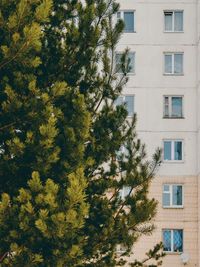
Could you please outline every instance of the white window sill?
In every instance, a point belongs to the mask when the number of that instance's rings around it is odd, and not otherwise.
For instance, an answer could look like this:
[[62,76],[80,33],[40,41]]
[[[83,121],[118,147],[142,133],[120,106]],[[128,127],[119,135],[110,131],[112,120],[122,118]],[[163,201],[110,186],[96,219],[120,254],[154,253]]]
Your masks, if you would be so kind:
[[163,73],[164,76],[184,76],[184,73]]
[[165,33],[184,33],[184,31],[162,31]]
[[168,251],[164,251],[164,253],[166,253],[168,255],[179,255],[183,253],[184,252],[178,252]]
[[177,164],[183,164],[184,162],[184,160],[163,160],[163,163],[175,164],[179,163]]
[[184,206],[162,206],[164,210],[165,209],[184,209]]
[[136,33],[136,31],[123,31],[123,34],[129,33],[127,34],[132,33]]
[[167,116],[163,116],[163,119],[185,119],[185,117],[181,116],[183,117],[179,117]]
[[[130,73],[130,72],[125,75],[127,76],[135,76],[136,75],[135,71],[134,73]],[[124,75],[124,73],[117,72],[116,74],[119,75]]]

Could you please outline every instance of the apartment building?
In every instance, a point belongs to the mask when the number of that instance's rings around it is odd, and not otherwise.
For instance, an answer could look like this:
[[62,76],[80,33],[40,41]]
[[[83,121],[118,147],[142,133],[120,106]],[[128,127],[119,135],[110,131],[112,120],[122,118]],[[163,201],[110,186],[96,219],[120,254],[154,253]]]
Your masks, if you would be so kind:
[[200,0],[118,0],[120,8],[116,19],[122,18],[125,23],[125,29],[117,48],[116,55],[116,64],[120,57],[120,53],[126,48],[130,48],[130,65],[129,80],[119,101],[126,101],[130,117],[135,112],[138,118],[137,129],[139,137],[146,143],[148,154],[152,155],[156,147],[163,147],[163,162],[151,186],[151,195],[159,201],[158,210],[155,220],[156,229],[152,236],[143,237],[134,248],[134,254],[132,258],[143,258],[145,252],[158,242],[162,240],[164,244],[164,249],[167,255],[164,259],[163,267],[178,267],[184,265],[190,267],[200,267],[200,181],[200,117],[199,113],[200,87],[199,75],[200,67],[200,38]]

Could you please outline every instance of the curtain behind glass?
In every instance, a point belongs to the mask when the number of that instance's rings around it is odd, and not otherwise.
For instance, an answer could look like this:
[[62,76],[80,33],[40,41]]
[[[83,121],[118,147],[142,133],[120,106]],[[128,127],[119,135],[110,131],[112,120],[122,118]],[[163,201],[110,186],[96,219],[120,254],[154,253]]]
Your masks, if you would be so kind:
[[164,251],[170,251],[172,250],[171,245],[171,230],[164,230],[163,233],[163,241]]
[[183,73],[183,54],[175,54],[174,57],[174,73],[180,74]]
[[172,73],[172,55],[165,55],[165,73]]
[[183,231],[181,230],[174,230],[174,238],[173,236],[174,242],[174,246],[173,251],[176,252],[182,252],[183,250]]
[[165,19],[165,31],[172,31],[172,14],[174,13],[170,12],[166,12],[164,13]]
[[183,12],[181,11],[176,11],[174,14],[174,30],[177,31],[183,31]]

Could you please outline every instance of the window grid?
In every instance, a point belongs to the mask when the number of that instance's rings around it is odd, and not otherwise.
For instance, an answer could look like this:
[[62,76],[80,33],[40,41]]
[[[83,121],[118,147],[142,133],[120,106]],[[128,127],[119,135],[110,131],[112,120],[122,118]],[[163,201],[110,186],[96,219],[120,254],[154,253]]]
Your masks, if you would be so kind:
[[131,17],[133,18],[132,25],[132,29],[128,28],[130,29],[126,29],[126,24],[125,24],[124,33],[134,33],[135,31],[135,10],[123,10],[118,12],[117,13],[117,20],[122,19],[124,22],[125,23],[125,16],[126,14],[130,14],[134,15]]
[[[183,96],[177,95],[165,95],[164,98],[164,102],[163,117],[166,118],[183,118]],[[179,115],[173,114],[173,98],[180,98],[182,102],[180,103],[182,104],[181,107],[181,114]]]
[[[164,11],[164,20],[165,18],[164,25],[164,31],[167,32],[183,32],[183,21],[184,23],[183,14],[183,10],[167,10],[169,11]],[[181,13],[182,15],[182,28],[181,30],[177,30],[175,24],[175,14],[178,14],[176,13]],[[171,26],[171,30],[167,29],[165,28],[167,28],[166,23],[166,15],[171,15],[171,18],[172,22],[171,20],[172,25]]]
[[[169,159],[165,159],[164,157],[164,161],[167,162],[183,162],[183,140],[178,139],[174,140],[166,140],[166,138],[163,142],[165,146],[165,142],[170,142],[171,144],[171,158]],[[181,142],[181,159],[176,159],[175,150],[176,143],[179,143],[177,142]]]
[[[164,74],[171,75],[183,75],[183,57],[184,53],[182,52],[174,52],[170,53],[166,52],[164,54]],[[175,58],[177,55],[181,55],[182,56],[182,60],[181,71],[177,72],[179,71],[176,71],[176,67],[174,66],[176,66],[175,62]],[[169,56],[171,57],[171,68],[170,72],[165,69],[167,69],[166,64],[166,57]]]
[[[128,65],[128,70],[127,74],[135,74],[135,52],[129,52],[127,55],[126,59],[125,60],[125,64]],[[122,52],[116,52],[115,55],[115,63],[116,73],[123,73],[121,66],[121,58],[123,54]]]
[[[164,200],[163,203],[163,207],[166,208],[183,208],[183,196],[184,194],[183,189],[183,185],[181,184],[164,184],[163,187],[163,194],[169,194],[170,198],[170,204],[168,205],[164,204]],[[182,205],[174,205],[173,202],[173,187],[175,186],[181,186],[182,188],[182,194],[181,198],[182,202]],[[169,190],[165,190],[166,185],[167,186],[169,187]]]
[[[119,96],[116,102],[116,105],[121,105],[125,104],[128,114],[128,117],[132,117],[134,113],[134,95],[122,95],[120,96]],[[128,100],[129,98],[129,102]]]
[[[183,234],[183,230],[181,229],[163,229],[163,236],[164,250],[166,252],[176,252],[178,253],[183,252]],[[175,240],[176,242],[175,237],[175,233],[179,233],[178,232],[182,234],[182,239],[178,240],[177,241],[176,243]],[[179,242],[181,242],[181,247],[182,249],[178,250],[177,250],[175,245],[177,245],[175,244]],[[170,250],[166,249],[165,248],[165,243],[168,243],[165,241],[169,241],[167,242],[170,243]],[[167,232],[169,233],[170,231],[170,240],[168,240],[164,239],[165,236],[166,238],[166,234]]]

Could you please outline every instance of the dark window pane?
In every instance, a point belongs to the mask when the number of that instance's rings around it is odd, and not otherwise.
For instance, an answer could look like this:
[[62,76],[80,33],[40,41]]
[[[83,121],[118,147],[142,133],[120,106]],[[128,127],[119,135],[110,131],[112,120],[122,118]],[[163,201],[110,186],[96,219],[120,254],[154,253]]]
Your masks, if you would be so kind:
[[173,185],[173,205],[179,206],[180,205],[181,207],[182,203],[182,186],[177,185]]
[[182,142],[180,141],[175,141],[174,146],[174,151],[175,149],[174,154],[174,160],[182,160]]

